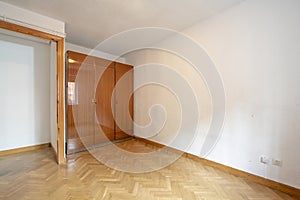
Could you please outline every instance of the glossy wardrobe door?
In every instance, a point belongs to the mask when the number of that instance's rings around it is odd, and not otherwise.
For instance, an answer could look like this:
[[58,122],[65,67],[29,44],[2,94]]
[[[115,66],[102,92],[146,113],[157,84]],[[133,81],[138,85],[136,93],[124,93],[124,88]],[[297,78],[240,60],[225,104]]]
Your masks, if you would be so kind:
[[95,105],[93,101],[94,97],[93,90],[90,88],[93,88],[95,84],[95,72],[92,60],[88,59],[85,55],[73,52],[68,52],[67,56],[68,84],[67,82],[68,101],[67,124],[68,122],[67,131],[67,152],[69,153],[76,150],[91,146],[94,144],[94,125],[95,117],[94,115]]
[[99,59],[95,66],[97,80],[96,95],[97,104],[96,105],[96,122],[97,126],[95,132],[95,144],[99,144],[114,140],[114,128],[115,124],[114,123],[113,112],[114,108],[112,105],[112,95],[114,87],[115,80],[114,73],[115,75],[114,68],[114,63],[101,62]]
[[118,63],[116,63],[115,66],[116,80],[115,103],[115,119],[116,123],[115,138],[116,140],[121,139],[123,139],[129,137],[133,135],[133,67],[129,65]]

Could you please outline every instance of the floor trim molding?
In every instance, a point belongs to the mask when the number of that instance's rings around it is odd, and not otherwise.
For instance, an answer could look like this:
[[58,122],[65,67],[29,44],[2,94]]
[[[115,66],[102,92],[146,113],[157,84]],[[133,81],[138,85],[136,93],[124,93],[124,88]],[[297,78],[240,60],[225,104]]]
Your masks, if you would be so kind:
[[24,152],[29,151],[40,149],[48,147],[51,147],[51,143],[44,143],[42,144],[34,145],[25,147],[17,148],[8,150],[0,151],[0,156],[4,156],[12,154]]
[[201,162],[209,166],[214,167],[221,170],[232,174],[255,182],[271,188],[288,194],[295,197],[300,197],[300,189],[295,188],[291,186],[287,185],[268,179],[243,171],[212,161],[208,160],[204,158],[201,158],[195,155],[175,149],[176,148],[169,147],[159,143],[148,140],[143,138],[135,137],[135,139],[143,142],[147,144],[152,145],[159,148],[165,148],[165,149],[173,152],[182,153],[182,156],[184,156],[193,160]]

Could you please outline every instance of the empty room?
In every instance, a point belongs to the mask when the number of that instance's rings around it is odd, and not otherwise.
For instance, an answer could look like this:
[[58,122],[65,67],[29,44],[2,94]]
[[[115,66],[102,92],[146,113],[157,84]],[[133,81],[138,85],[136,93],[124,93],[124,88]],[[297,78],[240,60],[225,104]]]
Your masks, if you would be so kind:
[[163,0],[159,1],[141,0],[124,1],[118,0],[0,0],[0,199],[7,200],[37,199],[120,200],[263,200],[300,200],[300,5],[300,0]]

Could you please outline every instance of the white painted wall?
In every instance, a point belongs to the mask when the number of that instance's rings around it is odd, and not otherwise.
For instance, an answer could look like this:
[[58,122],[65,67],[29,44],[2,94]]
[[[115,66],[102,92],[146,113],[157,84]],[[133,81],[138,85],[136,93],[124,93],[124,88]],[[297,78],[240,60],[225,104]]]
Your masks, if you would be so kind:
[[[239,5],[195,25],[183,31],[206,49],[220,73],[224,83],[226,98],[226,117],[223,131],[220,139],[212,152],[208,155],[207,159],[295,187],[300,189],[300,103],[300,78],[299,58],[300,52],[300,1],[296,0],[251,0],[247,0]],[[160,62],[173,64],[174,68],[187,75],[189,81],[194,81],[193,72],[187,73],[188,68],[184,69],[179,66],[187,66],[178,59],[164,53],[143,52],[138,55],[128,55],[128,60],[135,65],[155,60]],[[139,115],[148,115],[145,112],[149,102],[157,100],[164,103],[166,93],[152,88],[137,91],[135,98],[136,120],[145,124],[150,120],[146,117],[139,119]],[[259,163],[259,155],[265,155],[271,158],[280,159],[283,163],[281,167],[275,166],[270,163],[266,165]],[[200,135],[188,151],[199,156],[202,139]],[[209,110],[207,106],[209,101],[199,102],[204,109]],[[135,82],[150,74],[145,71],[144,76],[135,76]],[[162,143],[166,143],[162,138],[157,137],[153,140]],[[205,127],[201,127],[198,135],[205,131]],[[198,89],[203,89],[203,85],[200,80]],[[210,111],[203,119],[210,119]],[[167,76],[161,73],[156,76]],[[176,125],[176,119],[172,122]],[[134,133],[138,135],[144,133]]]
[[0,19],[27,27],[57,35],[64,37],[65,35],[65,23],[61,21],[41,15],[31,11],[14,6],[13,5],[2,2],[0,2]]
[[[226,116],[225,125],[222,137],[215,149],[208,158],[215,161],[252,173],[299,188],[300,188],[300,133],[299,123],[300,119],[300,81],[299,77],[300,73],[299,65],[300,43],[299,37],[300,33],[300,2],[296,0],[283,1],[279,0],[248,0],[240,5],[192,27],[184,32],[195,39],[206,48],[209,54],[215,62],[223,78],[226,95]],[[282,168],[270,164],[266,165],[260,164],[258,160],[260,155],[266,155],[271,158],[283,160]]]
[[[135,135],[141,137],[177,148],[184,151],[199,152],[207,133],[211,121],[212,109],[211,97],[205,82],[200,74],[196,72],[195,68],[185,60],[175,54],[162,50],[146,49],[132,52],[125,55],[126,60],[134,65],[134,83],[135,87],[134,116],[136,124],[134,132]],[[197,123],[186,124],[191,128],[199,126],[197,132],[192,134],[186,129],[179,130],[181,126],[182,114],[182,109],[189,113],[189,117],[193,117],[197,118],[196,114],[200,114]],[[187,100],[193,98],[198,102],[198,105],[188,104],[184,108],[183,103],[184,99]],[[173,139],[182,137],[186,141],[177,142]],[[179,87],[183,95],[179,95],[176,91]],[[191,135],[189,142],[188,139],[187,135]],[[155,83],[148,83],[148,79]],[[188,90],[194,94],[190,96]],[[193,144],[193,140],[198,141]],[[167,79],[171,81],[164,82]],[[187,83],[188,85],[183,87]],[[195,109],[193,106],[197,106]]]
[[0,137],[0,151],[46,143],[50,143],[50,55],[50,44],[46,41],[34,41],[4,34],[0,34],[0,89],[1,93],[0,104],[0,128],[1,132]]

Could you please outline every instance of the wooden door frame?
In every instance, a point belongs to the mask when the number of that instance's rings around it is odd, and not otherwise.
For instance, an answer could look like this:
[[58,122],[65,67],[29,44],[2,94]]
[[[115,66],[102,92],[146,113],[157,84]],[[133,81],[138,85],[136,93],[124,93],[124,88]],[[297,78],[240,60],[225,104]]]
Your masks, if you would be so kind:
[[56,42],[57,46],[57,75],[56,73],[57,79],[57,125],[58,129],[57,134],[57,160],[58,164],[62,164],[66,162],[65,156],[64,141],[65,137],[64,133],[65,127],[64,120],[65,122],[65,81],[64,58],[64,37],[62,37],[51,34],[37,30],[11,23],[6,21],[0,20],[0,28],[6,29],[12,31],[17,32],[28,35],[37,37]]

